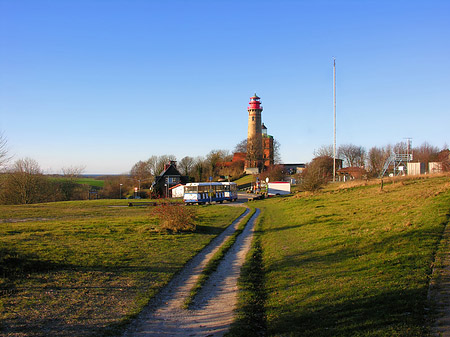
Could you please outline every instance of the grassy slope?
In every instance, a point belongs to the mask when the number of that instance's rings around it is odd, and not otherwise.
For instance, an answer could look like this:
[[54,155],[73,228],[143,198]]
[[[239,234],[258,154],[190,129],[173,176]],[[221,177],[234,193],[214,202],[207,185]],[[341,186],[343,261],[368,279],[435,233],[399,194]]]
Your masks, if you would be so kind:
[[234,181],[238,186],[248,184],[255,181],[255,179],[253,175],[249,174],[250,175],[246,175],[235,181]]
[[47,204],[16,206],[0,206],[0,219],[35,219],[34,221],[11,223],[0,223],[0,292],[0,330],[35,335],[70,336],[98,335],[140,311],[143,305],[191,258],[238,216],[245,208],[218,206],[198,207],[198,232],[173,235],[156,232],[158,225],[149,215],[149,207],[107,207],[108,204],[126,204],[124,200],[66,202]]
[[438,178],[414,180],[385,185],[383,192],[378,186],[359,187],[294,198],[278,198],[260,202],[255,206],[263,208],[262,231],[262,242],[267,294],[266,310],[269,335],[325,336],[421,336],[427,333],[424,318],[428,283],[435,252],[450,210],[450,178]]

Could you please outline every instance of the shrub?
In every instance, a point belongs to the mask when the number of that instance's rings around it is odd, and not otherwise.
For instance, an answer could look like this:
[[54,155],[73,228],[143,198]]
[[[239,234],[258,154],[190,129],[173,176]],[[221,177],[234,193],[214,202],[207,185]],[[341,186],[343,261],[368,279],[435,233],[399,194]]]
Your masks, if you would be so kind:
[[163,203],[158,206],[155,206],[152,212],[152,215],[156,216],[159,220],[160,229],[163,230],[170,231],[175,233],[179,231],[195,231],[196,227],[195,221],[196,217],[196,214],[193,208],[188,208],[180,204],[168,203]]
[[315,157],[308,165],[303,172],[301,178],[301,188],[306,191],[315,191],[319,189],[329,181],[331,180],[333,169],[333,158],[327,156]]

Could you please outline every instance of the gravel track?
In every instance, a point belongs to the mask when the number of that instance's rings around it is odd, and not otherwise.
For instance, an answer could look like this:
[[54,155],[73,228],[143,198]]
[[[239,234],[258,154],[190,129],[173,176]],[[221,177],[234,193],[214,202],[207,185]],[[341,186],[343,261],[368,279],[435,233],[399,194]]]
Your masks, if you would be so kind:
[[225,241],[236,229],[238,224],[249,211],[248,210],[236,220],[220,235],[216,238],[201,252],[188,263],[178,275],[153,299],[149,305],[129,327],[123,337],[138,336],[221,336],[227,331],[234,318],[234,310],[236,306],[238,289],[237,282],[246,255],[250,248],[253,235],[254,222],[261,211],[257,210],[248,223],[244,230],[219,265],[217,271],[212,274],[207,282],[196,297],[194,303],[189,310],[182,309],[183,303],[208,261]]

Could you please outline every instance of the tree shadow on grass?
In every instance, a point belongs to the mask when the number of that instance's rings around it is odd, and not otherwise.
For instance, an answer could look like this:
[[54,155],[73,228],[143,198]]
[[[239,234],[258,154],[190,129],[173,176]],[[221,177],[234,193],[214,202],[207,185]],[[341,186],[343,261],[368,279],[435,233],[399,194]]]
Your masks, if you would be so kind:
[[[330,291],[328,300],[323,298],[314,303],[308,300],[308,306],[302,307],[300,298],[291,299],[299,301],[298,305],[279,303],[267,311],[274,313],[269,320],[269,334],[301,336],[424,336],[428,335],[425,318],[426,314],[428,284],[424,280],[422,284],[403,282],[403,278],[411,277],[411,273],[425,280],[431,273],[430,263],[433,258],[431,250],[429,256],[423,256],[419,242],[420,238],[433,236],[437,243],[440,235],[440,231],[424,228],[392,234],[376,241],[360,242],[358,246],[346,242],[332,242],[313,249],[305,250],[299,249],[296,254],[286,255],[281,260],[268,266],[267,272],[291,275],[293,271],[301,273],[309,268],[321,268],[310,274],[309,282],[331,282],[335,288],[341,278],[344,282],[350,278],[364,278],[371,283],[371,275],[384,274],[379,280],[392,281],[396,284],[395,290],[386,285],[379,287],[364,287],[361,283],[361,289],[353,289],[342,298]],[[381,254],[374,260],[367,260],[369,264],[357,264],[359,257],[373,252]],[[297,283],[290,281],[289,286],[295,295],[295,288],[309,287],[300,283],[303,278],[299,278]],[[408,243],[412,248],[400,254],[395,248]],[[268,292],[276,292],[280,286],[267,284]],[[386,250],[395,253],[385,255]],[[320,298],[324,294],[316,294]],[[413,250],[417,254],[410,254]]]
[[212,226],[202,225],[197,225],[196,228],[195,233],[199,234],[214,235],[218,235],[224,231],[226,229],[224,228],[216,227]]
[[281,312],[276,318],[269,321],[269,335],[311,336],[427,336],[429,332],[425,325],[423,301],[426,296],[424,289],[407,289],[409,290],[388,291],[372,296],[361,297],[342,302],[336,301],[328,305],[314,306]]

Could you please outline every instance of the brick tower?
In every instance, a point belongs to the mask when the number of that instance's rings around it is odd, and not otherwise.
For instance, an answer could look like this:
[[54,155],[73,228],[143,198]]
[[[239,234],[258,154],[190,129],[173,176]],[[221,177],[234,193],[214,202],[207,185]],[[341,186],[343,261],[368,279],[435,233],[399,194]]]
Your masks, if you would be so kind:
[[264,164],[263,155],[262,127],[262,122],[261,113],[263,109],[261,105],[260,98],[256,94],[250,98],[248,109],[248,127],[247,148],[247,152],[245,164],[245,170],[248,171],[250,169],[256,173],[259,173],[262,169]]

